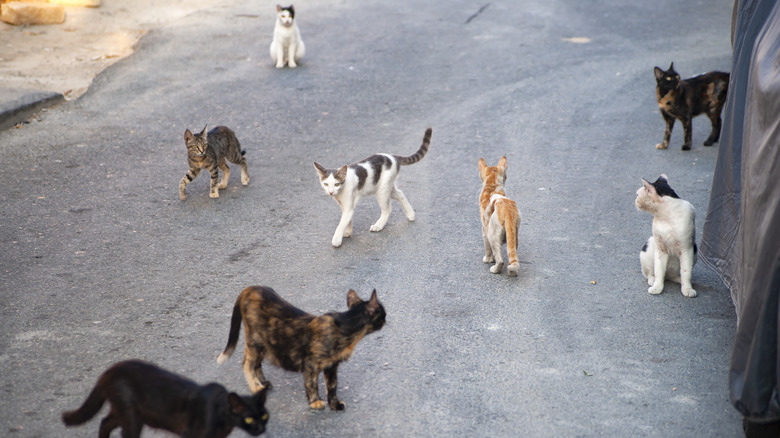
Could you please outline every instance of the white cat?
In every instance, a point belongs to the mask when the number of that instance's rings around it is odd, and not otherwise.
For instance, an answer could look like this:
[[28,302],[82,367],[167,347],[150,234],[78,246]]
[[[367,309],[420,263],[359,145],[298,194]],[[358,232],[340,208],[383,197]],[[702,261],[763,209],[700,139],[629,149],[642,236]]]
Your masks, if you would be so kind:
[[276,68],[283,68],[286,62],[291,69],[297,67],[297,62],[305,55],[305,46],[302,40],[298,26],[294,22],[295,11],[293,5],[286,7],[276,5],[277,17],[274,29],[273,38],[270,48],[270,55],[276,64]]
[[638,190],[635,202],[636,208],[653,214],[652,234],[640,252],[640,261],[643,274],[647,279],[650,294],[659,294],[663,291],[664,279],[680,282],[682,294],[687,297],[696,297],[696,291],[692,288],[691,281],[692,270],[696,260],[697,247],[695,241],[695,211],[692,205],[679,197],[669,185],[667,176],[663,173],[653,184],[642,179],[643,186]]
[[342,243],[343,237],[350,237],[352,233],[352,220],[355,207],[360,197],[375,194],[381,210],[380,218],[370,227],[370,231],[375,232],[381,231],[387,223],[391,210],[391,198],[400,202],[408,221],[415,221],[415,212],[403,194],[395,185],[395,181],[398,175],[401,165],[409,165],[420,161],[428,151],[432,134],[432,128],[427,128],[421,146],[415,154],[407,157],[385,154],[379,154],[373,155],[357,163],[345,165],[338,169],[327,169],[316,162],[313,163],[320,177],[320,183],[325,192],[336,200],[342,211],[342,216],[332,239],[332,246],[339,247]]

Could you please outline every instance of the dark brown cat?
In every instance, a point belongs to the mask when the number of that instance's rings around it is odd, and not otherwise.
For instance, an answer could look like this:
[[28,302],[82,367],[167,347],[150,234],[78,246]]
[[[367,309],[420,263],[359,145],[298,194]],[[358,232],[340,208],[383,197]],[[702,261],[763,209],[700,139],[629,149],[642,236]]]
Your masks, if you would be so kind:
[[354,290],[349,290],[347,297],[348,310],[342,313],[334,312],[319,316],[314,316],[295,307],[284,300],[269,287],[251,286],[242,291],[235,303],[227,346],[217,359],[218,363],[222,363],[230,357],[236,347],[243,317],[245,336],[245,354],[243,364],[245,377],[252,391],[256,392],[271,386],[262,373],[262,360],[266,358],[275,365],[289,371],[302,372],[309,406],[314,409],[324,409],[326,403],[319,398],[318,379],[321,370],[324,374],[329,408],[333,410],[343,410],[346,405],[337,398],[337,371],[339,364],[349,358],[358,342],[367,334],[380,330],[384,326],[386,313],[374,290],[369,301],[362,301]]
[[673,69],[673,62],[667,72],[656,66],[654,72],[657,83],[656,93],[658,105],[665,122],[664,140],[656,146],[660,150],[668,147],[675,119],[679,119],[683,125],[684,133],[684,142],[681,150],[690,150],[692,133],[692,117],[705,113],[710,119],[712,126],[711,133],[703,145],[710,146],[719,140],[721,125],[722,121],[720,115],[726,99],[729,79],[729,73],[715,71],[696,76],[685,80],[680,80],[680,75]]
[[261,391],[250,397],[230,393],[221,385],[213,383],[201,386],[190,380],[146,362],[132,360],[117,363],[104,372],[82,406],[77,410],[63,413],[62,420],[68,426],[83,424],[96,415],[106,400],[111,404],[110,412],[100,423],[99,438],[108,438],[112,430],[121,426],[123,438],[138,438],[144,425],[169,431],[183,437],[196,438],[225,438],[236,426],[255,436],[264,433],[268,417],[265,407],[266,391]]
[[[205,169],[210,173],[211,179],[209,197],[214,198],[219,198],[219,189],[226,189],[230,174],[230,169],[225,160],[241,166],[241,177],[243,186],[249,185],[247,162],[244,156],[246,150],[241,150],[240,144],[233,131],[225,126],[218,126],[207,133],[206,126],[200,134],[194,135],[187,129],[183,135],[188,152],[188,160],[189,170],[181,180],[179,188],[181,201],[186,200],[186,186],[197,177],[201,170]],[[222,179],[218,184],[219,168],[223,171]]]

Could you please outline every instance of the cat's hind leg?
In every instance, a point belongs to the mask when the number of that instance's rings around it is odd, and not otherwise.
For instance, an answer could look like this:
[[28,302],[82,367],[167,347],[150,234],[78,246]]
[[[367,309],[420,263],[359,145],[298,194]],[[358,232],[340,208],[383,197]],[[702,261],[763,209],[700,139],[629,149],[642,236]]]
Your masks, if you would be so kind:
[[338,362],[332,366],[324,369],[324,378],[326,386],[328,404],[331,410],[345,410],[345,403],[339,400],[337,396],[337,390],[338,378],[337,376]]
[[180,182],[179,188],[180,200],[183,201],[187,199],[186,191],[186,187],[188,183],[192,181],[197,177],[200,172],[201,168],[191,168],[185,175]]
[[120,423],[116,415],[112,409],[107,416],[102,419],[100,424],[99,431],[99,438],[110,438],[110,435],[113,430],[120,426]]
[[409,221],[414,221],[416,216],[414,210],[403,193],[403,192],[395,187],[393,187],[391,194],[391,198],[397,201],[401,204],[403,210],[406,216]]
[[679,259],[680,269],[679,268],[680,276],[681,292],[685,297],[692,298],[697,296],[696,292],[692,287],[691,281],[693,264],[694,264],[694,255],[692,247],[690,250],[681,252]]
[[264,348],[256,346],[259,344],[250,345],[248,343],[245,347],[245,351],[243,365],[243,373],[252,393],[256,393],[266,387],[271,387],[271,384],[265,378],[262,371],[262,362],[264,355]]
[[483,263],[493,263],[495,260],[492,250],[489,238],[488,239],[487,228],[483,223],[482,232],[483,240],[485,251],[485,255],[483,258]]
[[707,115],[711,121],[712,129],[710,134],[706,141],[702,144],[705,146],[712,146],[714,143],[719,141],[720,132],[722,123],[722,120],[720,116],[720,111],[715,112],[711,110]]
[[496,214],[492,214],[488,226],[488,237],[493,255],[495,259],[495,264],[490,269],[490,273],[499,274],[502,270],[504,266],[504,261],[502,253],[502,246],[505,239],[505,234],[503,226],[500,224]]
[[220,181],[218,185],[218,189],[222,190],[227,188],[228,183],[230,175],[230,168],[224,161],[218,165],[219,169],[221,169],[223,173]]
[[392,191],[389,192],[385,190],[378,190],[376,194],[377,201],[381,210],[380,218],[370,227],[370,231],[374,232],[378,232],[382,230],[386,224],[392,211],[391,198]]

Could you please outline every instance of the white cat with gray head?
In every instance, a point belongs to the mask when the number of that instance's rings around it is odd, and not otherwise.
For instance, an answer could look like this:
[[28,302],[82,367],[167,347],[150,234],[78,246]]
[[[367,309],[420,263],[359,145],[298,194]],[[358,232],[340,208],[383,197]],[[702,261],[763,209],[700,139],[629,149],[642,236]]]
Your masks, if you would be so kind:
[[272,42],[270,46],[270,55],[276,64],[276,68],[283,68],[285,63],[291,68],[296,68],[298,63],[305,53],[305,47],[298,27],[294,20],[295,18],[295,10],[293,5],[284,7],[276,5],[277,17],[274,29]]
[[652,234],[640,252],[640,260],[642,271],[648,282],[650,294],[660,294],[663,290],[665,278],[680,283],[682,294],[687,297],[696,297],[696,291],[692,288],[691,281],[692,270],[696,260],[697,247],[695,241],[695,208],[688,202],[681,199],[669,185],[667,176],[663,174],[652,184],[642,178],[643,186],[637,190],[637,196],[635,202],[637,209],[653,214]]
[[380,218],[370,227],[370,231],[375,232],[381,231],[388,221],[391,210],[391,200],[395,199],[400,203],[408,220],[415,221],[415,212],[404,195],[395,185],[395,181],[398,175],[401,165],[409,165],[420,161],[428,151],[432,134],[432,128],[428,128],[424,135],[423,141],[418,151],[413,155],[406,157],[396,155],[380,154],[373,155],[357,163],[345,165],[338,169],[327,169],[315,161],[314,166],[318,173],[323,190],[338,203],[342,211],[342,216],[332,239],[332,246],[339,247],[342,243],[343,237],[350,237],[352,233],[352,220],[355,206],[360,197],[375,194],[381,210]]

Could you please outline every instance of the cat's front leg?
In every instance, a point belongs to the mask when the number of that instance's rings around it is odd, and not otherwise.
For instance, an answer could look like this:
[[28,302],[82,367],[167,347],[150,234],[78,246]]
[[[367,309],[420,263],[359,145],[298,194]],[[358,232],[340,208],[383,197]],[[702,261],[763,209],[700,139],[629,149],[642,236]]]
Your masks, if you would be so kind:
[[275,62],[275,68],[284,68],[284,49],[281,43],[275,40],[274,40],[270,46],[270,50],[272,58]]
[[344,232],[344,237],[351,237],[353,229],[353,223],[354,222],[350,221],[346,228]]
[[675,120],[675,118],[668,114],[663,111],[661,111],[662,116],[665,122],[665,126],[663,139],[662,143],[657,144],[656,147],[658,149],[665,149],[668,147],[670,140]]
[[659,294],[663,291],[666,268],[668,260],[668,254],[656,249],[654,256],[654,276],[655,276],[653,285],[648,289],[648,293],[653,294]]
[[325,408],[326,404],[319,396],[318,391],[318,380],[319,370],[307,364],[305,367],[303,372],[304,376],[304,384],[310,408],[320,410]]
[[691,150],[692,132],[692,117],[685,117],[681,119],[684,131],[684,142],[682,146],[682,150]]
[[200,168],[191,168],[185,175],[180,182],[179,188],[180,194],[180,200],[183,201],[187,198],[186,192],[186,188],[187,184],[195,179],[200,172]]
[[686,297],[692,298],[697,296],[696,292],[692,287],[691,281],[693,264],[694,264],[694,259],[693,250],[691,249],[688,251],[683,251],[680,255],[680,281],[682,294]]
[[295,58],[297,47],[297,43],[291,43],[288,48],[288,67],[292,68],[296,68],[297,64]]
[[209,193],[210,198],[218,198],[219,196],[218,179],[219,181],[219,171],[217,166],[213,166],[209,171],[211,175],[210,190],[210,195]]
[[343,207],[342,214],[340,221],[334,234],[332,240],[332,246],[337,247],[341,246],[343,237],[349,237],[344,235],[349,227],[351,231],[352,218],[354,213],[354,209],[350,206],[346,206],[348,207]]
[[324,379],[326,384],[328,404],[331,410],[345,410],[345,403],[339,400],[337,396],[337,388],[338,380],[337,375],[338,363],[331,367],[324,369]]

